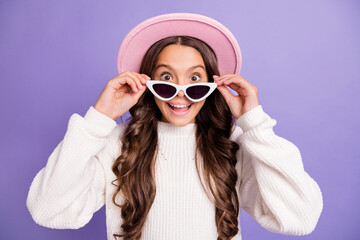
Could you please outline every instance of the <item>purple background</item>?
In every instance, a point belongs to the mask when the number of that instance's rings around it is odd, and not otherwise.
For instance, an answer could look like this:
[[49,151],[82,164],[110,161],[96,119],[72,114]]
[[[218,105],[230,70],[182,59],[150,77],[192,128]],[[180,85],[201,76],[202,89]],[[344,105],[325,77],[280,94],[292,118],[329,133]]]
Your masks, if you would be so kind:
[[192,12],[206,15],[219,21],[229,28],[238,40],[243,56],[242,76],[258,88],[258,98],[265,111],[278,122],[274,129],[276,133],[297,145],[301,152],[305,169],[320,185],[324,199],[324,209],[315,231],[308,236],[296,237],[276,234],[263,229],[245,211],[241,210],[242,235],[244,240],[261,239],[273,240],[284,239],[348,240],[359,239],[360,208],[357,203],[360,196],[359,96],[360,86],[360,27],[359,2],[346,0],[292,1],[283,0],[213,1],[206,0],[160,1],[114,1],[67,0],[51,1],[47,0],[27,1],[1,0],[0,5],[0,112],[0,145],[1,149],[0,172],[0,239],[106,239],[105,207],[95,213],[89,224],[79,230],[54,230],[39,226],[32,219],[25,205],[28,189],[37,172],[45,165],[50,154],[64,136],[69,118],[75,112],[83,116],[91,105],[95,105],[97,99],[108,80],[116,76],[116,55],[121,42],[129,30],[142,21],[155,15],[173,12]]

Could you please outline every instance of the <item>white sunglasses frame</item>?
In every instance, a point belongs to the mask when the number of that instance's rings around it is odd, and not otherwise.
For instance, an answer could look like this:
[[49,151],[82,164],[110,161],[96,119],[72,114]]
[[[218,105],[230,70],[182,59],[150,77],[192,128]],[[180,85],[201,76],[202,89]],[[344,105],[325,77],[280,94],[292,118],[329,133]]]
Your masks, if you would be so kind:
[[[153,94],[155,96],[161,100],[165,101],[169,101],[178,95],[179,91],[182,90],[184,94],[187,98],[193,102],[199,102],[206,98],[217,88],[217,84],[212,82],[196,83],[189,84],[185,85],[179,85],[169,82],[167,82],[159,80],[149,80],[145,83],[149,89]],[[172,97],[168,98],[164,98],[157,94],[153,87],[154,84],[164,84],[169,85],[175,87],[176,91],[176,92]],[[186,89],[190,87],[197,86],[199,85],[202,86],[206,86],[210,87],[210,89],[207,94],[202,97],[198,99],[194,99],[188,96],[186,92]]]

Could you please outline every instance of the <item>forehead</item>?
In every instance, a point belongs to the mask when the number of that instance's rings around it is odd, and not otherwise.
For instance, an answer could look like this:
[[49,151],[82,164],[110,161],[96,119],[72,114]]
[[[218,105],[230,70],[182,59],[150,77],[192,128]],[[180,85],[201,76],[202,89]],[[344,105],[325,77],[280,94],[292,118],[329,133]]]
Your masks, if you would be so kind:
[[158,57],[157,64],[155,65],[163,64],[170,65],[176,67],[190,67],[196,65],[201,65],[205,67],[205,64],[203,59],[202,56],[199,51],[192,47],[188,46],[178,45],[173,44],[166,46],[160,53]]

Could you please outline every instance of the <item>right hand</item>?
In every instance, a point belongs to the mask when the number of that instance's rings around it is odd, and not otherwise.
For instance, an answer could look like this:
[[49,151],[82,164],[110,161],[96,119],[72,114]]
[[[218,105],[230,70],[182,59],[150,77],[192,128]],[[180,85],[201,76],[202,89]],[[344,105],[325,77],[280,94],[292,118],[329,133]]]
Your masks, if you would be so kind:
[[146,82],[151,78],[145,74],[141,74],[131,71],[126,71],[117,76],[113,79],[109,80],[99,97],[94,107],[98,111],[104,114],[110,118],[114,120],[126,113],[130,108],[136,104],[138,100],[145,91],[146,89]]

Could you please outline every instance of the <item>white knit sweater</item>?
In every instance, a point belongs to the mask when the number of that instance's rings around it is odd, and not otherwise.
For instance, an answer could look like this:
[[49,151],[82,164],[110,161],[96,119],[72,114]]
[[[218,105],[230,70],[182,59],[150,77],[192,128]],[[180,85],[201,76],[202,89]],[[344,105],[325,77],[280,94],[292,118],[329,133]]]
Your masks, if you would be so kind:
[[[77,229],[88,223],[96,211],[106,204],[107,239],[114,240],[113,233],[121,233],[121,209],[112,203],[112,198],[115,187],[110,183],[116,178],[111,169],[114,160],[120,155],[121,142],[120,137],[124,129],[124,124],[119,124],[96,110],[91,106],[84,117],[74,114],[70,117],[66,134],[50,156],[45,167],[38,172],[30,187],[26,204],[35,222],[48,228],[65,229]],[[299,150],[293,143],[276,135],[272,129],[277,122],[264,112],[260,104],[240,117],[231,138],[241,146],[237,154],[237,165],[238,177],[237,188],[241,208],[248,212],[261,226],[272,232],[291,235],[303,235],[311,233],[315,228],[323,208],[322,193],[317,183],[305,172]],[[159,153],[156,162],[156,196],[146,220],[142,235],[143,240],[195,239],[204,240],[217,239],[217,230],[215,220],[215,207],[207,197],[199,181],[194,163],[195,145],[195,123],[189,124],[183,127],[177,127],[165,122],[159,122],[158,128],[159,144]],[[238,235],[232,239],[241,240],[241,229]]]

